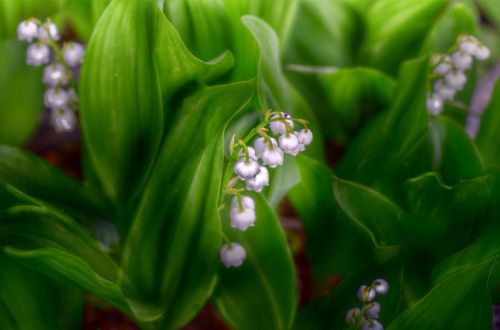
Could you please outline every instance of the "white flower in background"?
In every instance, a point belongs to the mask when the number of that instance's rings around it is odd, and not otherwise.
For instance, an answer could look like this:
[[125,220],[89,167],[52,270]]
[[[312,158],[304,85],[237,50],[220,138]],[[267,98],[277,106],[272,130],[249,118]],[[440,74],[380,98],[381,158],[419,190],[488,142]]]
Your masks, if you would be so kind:
[[488,59],[490,55],[490,51],[489,48],[481,44],[480,44],[476,50],[475,54],[473,55],[479,60],[484,60]]
[[367,320],[363,320],[360,324],[359,330],[382,330],[384,329],[381,323],[378,321],[374,319],[369,319]]
[[371,302],[376,299],[376,293],[374,289],[369,286],[363,285],[358,289],[357,297],[362,303],[366,303]]
[[47,42],[51,39],[57,42],[60,38],[57,27],[54,23],[50,22],[44,22],[38,29],[38,37],[40,41]]
[[445,81],[448,86],[457,90],[461,90],[464,86],[466,82],[467,79],[465,75],[462,71],[453,71],[445,75]]
[[74,110],[68,107],[62,107],[60,108],[51,110],[51,115],[50,120],[52,125],[56,132],[61,133],[73,131],[76,126],[77,122],[77,118]]
[[269,173],[266,167],[262,166],[261,165],[259,171],[257,174],[254,178],[247,180],[246,181],[246,189],[250,191],[261,192],[263,188],[269,184]]
[[[257,159],[256,154],[256,153],[255,149],[251,147],[247,147],[247,151],[248,151],[249,158],[256,159]],[[245,153],[243,148],[242,148],[239,153],[238,156],[241,157],[245,157]]]
[[251,179],[256,176],[259,170],[259,166],[258,162],[254,159],[250,158],[247,161],[246,157],[243,157],[236,162],[234,166],[234,172],[243,180]]
[[479,42],[474,36],[468,35],[463,35],[465,36],[461,36],[458,38],[460,50],[473,56],[476,52],[479,44]]
[[375,290],[377,295],[385,295],[388,293],[389,289],[389,285],[387,281],[381,278],[374,280],[371,286]]
[[443,79],[439,79],[435,82],[434,87],[434,93],[438,95],[442,100],[452,100],[457,91],[457,90],[448,86]]
[[233,267],[237,267],[241,266],[246,257],[246,250],[240,244],[232,242],[233,243],[228,243],[223,245],[220,250],[220,257],[222,261],[226,268]]
[[[242,205],[243,208],[254,209],[255,209],[255,204],[254,200],[250,197],[249,196],[241,195]],[[239,205],[237,196],[234,196],[231,203],[231,207],[232,209],[239,208]]]
[[305,146],[311,144],[313,139],[313,135],[311,130],[309,129],[304,128],[298,133],[297,138],[298,136],[298,141]]
[[444,75],[448,73],[452,70],[452,62],[449,56],[444,56],[446,57],[442,57],[442,62],[438,64],[434,70],[434,73]]
[[[270,124],[270,128],[273,133],[276,134],[285,134],[287,129],[285,124],[281,121],[272,121]],[[287,113],[283,112],[281,112],[281,116],[285,119],[289,126],[293,129],[294,125],[294,124],[293,120],[289,119],[292,117]],[[280,115],[276,114],[270,117],[271,120],[280,118]]]
[[292,133],[287,133],[280,136],[279,141],[279,145],[285,153],[290,153],[297,149],[298,144],[299,146],[299,141],[296,135]]
[[359,317],[361,313],[360,309],[357,307],[356,307],[348,310],[345,317],[345,322],[346,320],[347,325],[353,325],[356,323],[356,319],[359,318]]
[[451,54],[451,60],[457,70],[461,70],[463,71],[471,68],[473,60],[471,55],[462,51],[457,51]]
[[435,93],[432,95],[427,95],[427,98],[426,103],[428,112],[433,115],[438,115],[442,112],[444,104],[443,101],[440,96]]
[[50,60],[50,48],[46,44],[40,43],[34,43],[29,46],[27,50],[27,64],[30,65],[35,66],[39,66],[48,63]]
[[68,66],[72,67],[76,67],[82,63],[85,52],[85,48],[80,43],[74,42],[69,42],[64,44],[62,51],[62,55],[64,59]]
[[370,319],[377,319],[379,318],[380,310],[380,304],[376,301],[375,301],[368,303],[365,307],[365,316]]
[[17,36],[18,40],[32,42],[34,38],[36,38],[38,34],[38,25],[32,19],[28,19],[28,20],[23,21],[18,25],[17,32]]
[[63,65],[60,63],[55,62],[45,67],[43,77],[43,82],[50,87],[54,87],[58,85],[66,85],[67,83],[67,76],[66,71]]
[[44,103],[46,107],[53,109],[57,109],[65,107],[67,104],[69,99],[68,94],[64,89],[56,88],[50,88],[45,92],[44,99]]
[[264,165],[268,165],[270,168],[274,168],[278,166],[283,164],[284,158],[284,154],[282,150],[277,146],[272,146],[272,148],[269,146],[265,146],[262,155],[262,160],[264,164]]

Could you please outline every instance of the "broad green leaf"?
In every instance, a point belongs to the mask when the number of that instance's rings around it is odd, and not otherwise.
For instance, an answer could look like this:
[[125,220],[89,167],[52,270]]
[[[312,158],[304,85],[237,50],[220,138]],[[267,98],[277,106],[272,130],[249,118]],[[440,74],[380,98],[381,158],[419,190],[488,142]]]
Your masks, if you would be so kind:
[[366,34],[361,55],[361,62],[363,65],[372,66],[390,74],[396,74],[401,62],[416,56],[433,22],[438,16],[445,6],[448,0],[409,0],[405,1],[395,0],[380,0],[373,4],[366,15],[367,23],[366,30]]
[[421,54],[424,55],[431,51],[444,53],[456,42],[458,36],[462,34],[469,34],[476,35],[477,27],[477,13],[463,3],[455,3],[438,19],[427,36],[427,38],[421,50]]
[[474,265],[440,278],[429,292],[419,301],[412,305],[397,318],[387,329],[392,330],[406,329],[410,330],[425,329],[475,329],[482,330],[491,329],[492,316],[490,295],[488,285],[489,278],[492,267],[496,258]]
[[452,187],[445,185],[436,173],[428,173],[410,180],[405,185],[408,201],[408,206],[412,215],[411,228],[412,234],[410,244],[415,245],[417,250],[426,251],[439,258],[447,255],[451,252],[464,247],[464,243],[475,237],[487,218],[486,212],[494,186],[494,178],[490,176],[485,176],[463,181]]
[[477,145],[487,166],[491,166],[500,167],[500,153],[498,146],[495,142],[500,138],[500,132],[498,128],[500,125],[500,83],[497,83],[493,91],[492,98],[481,120],[481,125],[476,139]]
[[0,181],[7,183],[27,194],[73,213],[95,216],[105,216],[110,214],[110,206],[106,199],[99,193],[90,188],[87,188],[81,183],[34,155],[26,151],[13,147],[0,145]]
[[67,287],[35,271],[20,264],[4,254],[0,252],[0,299],[0,317],[2,329],[11,330],[30,330],[34,329],[47,330],[61,330],[78,328],[81,326],[83,310],[83,295],[79,290]]
[[0,143],[15,145],[21,145],[27,142],[34,132],[41,116],[43,109],[43,85],[41,81],[41,70],[37,68],[31,67],[26,64],[26,48],[20,41],[13,39],[0,42],[0,98],[2,101],[2,105],[0,109]]
[[244,82],[235,84],[224,85],[205,88],[184,100],[172,128],[163,145],[161,151],[146,188],[130,232],[125,245],[123,260],[125,273],[137,289],[140,300],[151,301],[164,308],[165,312],[162,319],[154,325],[160,328],[167,329],[181,327],[196,314],[211,294],[215,281],[216,272],[219,265],[218,252],[220,245],[220,221],[218,210],[224,159],[224,130],[231,117],[245,107],[252,97],[254,88],[253,83]]
[[224,232],[230,241],[242,244],[248,254],[242,267],[222,269],[220,273],[219,280],[215,295],[215,302],[219,311],[233,329],[290,329],[295,314],[297,289],[296,276],[291,255],[287,245],[286,239],[279,222],[273,211],[262,196],[257,194],[251,194],[255,201],[257,219],[255,225],[244,232],[239,231],[229,227],[229,208],[222,209],[222,219]]
[[329,102],[327,106],[316,110],[321,120],[323,130],[331,137],[333,132],[329,132],[328,128],[334,120],[340,122],[347,138],[353,136],[359,128],[363,125],[376,113],[387,108],[390,104],[394,93],[395,83],[393,79],[385,74],[374,69],[359,67],[342,69],[330,74],[319,75],[319,80]]
[[126,0],[113,0],[108,6],[98,22],[88,46],[82,71],[80,95],[81,120],[86,146],[97,173],[106,192],[112,200],[127,203],[134,199],[144,184],[152,166],[162,137],[163,115],[159,79],[154,60],[154,44],[157,26],[154,18],[158,10],[156,1]]
[[[375,263],[386,263],[400,253],[405,241],[400,238],[406,235],[405,228],[408,222],[407,215],[396,205],[378,192],[358,184],[333,177],[327,168],[301,155],[297,160],[301,178],[300,183],[290,191],[289,196],[295,209],[304,223],[309,242],[308,251],[312,265],[322,273],[335,274],[348,274],[368,264]],[[330,245],[332,241],[336,242],[334,246]]]

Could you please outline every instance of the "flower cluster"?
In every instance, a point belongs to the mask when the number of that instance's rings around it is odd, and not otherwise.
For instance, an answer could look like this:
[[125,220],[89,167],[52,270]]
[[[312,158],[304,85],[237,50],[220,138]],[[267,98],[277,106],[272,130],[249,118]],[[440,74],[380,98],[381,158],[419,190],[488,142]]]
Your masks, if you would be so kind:
[[474,37],[470,35],[463,35],[458,37],[456,44],[447,54],[434,54],[431,59],[433,67],[433,72],[430,79],[431,83],[427,96],[427,101],[426,103],[429,114],[434,115],[439,115],[443,110],[444,102],[453,100],[455,95],[458,91],[462,90],[465,85],[467,78],[464,72],[472,67],[474,57],[476,60],[485,60],[489,57],[490,53],[489,49]]
[[383,325],[378,321],[380,310],[380,304],[375,300],[377,296],[382,296],[388,293],[389,289],[389,285],[387,281],[383,279],[376,279],[370,286],[364,285],[360,286],[357,293],[358,298],[363,304],[361,308],[356,307],[347,311],[345,319],[348,326],[356,325],[357,328],[363,330],[383,330]]
[[77,122],[77,118],[76,114],[78,98],[75,89],[75,80],[72,71],[77,72],[82,62],[85,51],[84,46],[75,42],[66,42],[61,49],[56,42],[60,40],[60,36],[57,26],[49,20],[43,23],[33,18],[20,22],[17,31],[18,40],[30,42],[27,51],[27,64],[34,66],[46,65],[43,72],[43,81],[47,88],[44,97],[44,105],[51,110],[51,124],[57,132],[63,132],[73,130]]
[[[237,158],[233,168],[234,172],[237,176],[230,182],[230,193],[234,195],[230,206],[230,227],[243,231],[253,226],[256,220],[255,203],[251,197],[239,193],[244,190],[260,192],[269,184],[269,172],[267,167],[273,169],[283,164],[285,153],[295,156],[304,150],[313,140],[313,135],[305,120],[293,118],[287,113],[269,111],[266,115],[265,120],[253,129],[246,140],[251,140],[255,134],[260,135],[250,147],[243,140],[239,140],[237,145],[230,145],[231,153],[239,147]],[[245,248],[237,243],[226,243],[221,247],[220,256],[222,261],[226,267],[236,267],[242,264],[246,256]],[[245,189],[234,189],[233,186],[239,181],[245,183]],[[300,123],[305,127],[299,131],[294,131],[295,122]],[[268,134],[270,129],[272,135]]]

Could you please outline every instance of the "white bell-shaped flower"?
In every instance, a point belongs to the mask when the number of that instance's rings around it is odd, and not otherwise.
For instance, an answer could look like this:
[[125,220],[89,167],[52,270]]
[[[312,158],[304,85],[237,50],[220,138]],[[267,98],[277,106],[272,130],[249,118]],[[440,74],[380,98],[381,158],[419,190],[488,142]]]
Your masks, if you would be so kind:
[[222,261],[226,268],[233,267],[237,267],[241,266],[244,261],[246,257],[246,251],[243,246],[237,243],[233,242],[229,243],[223,245],[220,250],[220,257]]
[[448,86],[457,90],[461,90],[464,86],[466,82],[467,79],[465,75],[462,71],[453,71],[445,75],[445,81]]
[[388,293],[389,289],[389,285],[387,281],[381,278],[374,280],[371,286],[376,291],[377,295],[384,295]]
[[51,124],[55,131],[59,133],[69,132],[74,130],[77,124],[77,118],[74,110],[68,107],[64,107],[60,108],[51,110],[51,119],[50,117]]
[[18,25],[17,30],[17,36],[18,40],[32,42],[33,39],[37,37],[38,33],[38,25],[31,19],[23,21]]
[[489,48],[481,44],[479,44],[474,54],[475,57],[479,60],[484,60],[488,59],[490,55],[490,51]]
[[[255,209],[255,204],[254,200],[250,197],[245,195],[241,195],[242,208],[253,209]],[[231,209],[238,209],[239,207],[238,199],[237,196],[234,196],[231,203]]]
[[[247,150],[248,152],[249,158],[256,159],[257,159],[256,154],[256,152],[254,148],[247,146]],[[242,148],[239,153],[238,156],[241,157],[245,157],[245,153],[243,148]]]
[[48,63],[50,60],[50,48],[46,44],[38,43],[34,43],[29,46],[27,50],[27,64],[30,65],[35,66],[39,66]]
[[63,65],[59,63],[53,63],[45,67],[43,75],[43,82],[47,85],[51,87],[54,87],[58,85],[66,85],[67,83],[67,76],[66,71]]
[[[254,141],[254,147],[255,153],[257,158],[261,158],[265,147],[269,145],[268,139],[267,141],[265,137],[260,137]],[[272,144],[276,146],[278,145],[277,141],[274,138],[270,137],[269,139]]]
[[431,95],[428,94],[426,100],[426,105],[428,113],[432,115],[439,115],[443,110],[444,103],[442,98],[436,93],[435,93]]
[[363,330],[382,330],[384,329],[381,323],[378,321],[374,319],[366,319],[368,320],[363,320],[358,328],[358,329]]
[[368,303],[365,308],[365,314],[367,318],[373,319],[377,319],[379,318],[380,310],[381,309],[380,305],[377,301],[373,301],[373,302]]
[[57,26],[53,23],[51,22],[44,22],[38,29],[38,37],[40,41],[47,42],[51,39],[57,42],[60,38]]
[[353,325],[356,323],[356,319],[359,317],[361,312],[359,308],[357,307],[356,307],[348,310],[345,317],[345,322],[346,320],[347,325]]
[[259,164],[256,160],[252,158],[246,159],[246,157],[243,157],[237,161],[234,166],[234,172],[243,180],[247,180],[252,178],[256,176],[259,170]]
[[79,65],[83,62],[83,58],[85,53],[85,49],[84,46],[79,43],[75,42],[67,42],[63,47],[62,51],[62,55],[64,59],[68,66],[73,67],[75,67]]
[[69,99],[68,97],[68,93],[63,89],[50,88],[45,92],[44,97],[44,103],[46,107],[53,109],[57,109],[65,107],[67,104]]
[[434,70],[434,73],[444,75],[448,73],[452,70],[452,64],[451,60],[449,56],[445,56],[442,61],[442,62],[438,64]]
[[[271,131],[275,134],[285,134],[286,132],[286,126],[282,121],[278,120],[279,121],[273,121],[270,123],[270,127]],[[293,130],[294,124],[293,120],[288,119],[292,117],[287,113],[283,112],[281,114],[284,119],[289,125]],[[270,116],[270,119],[276,119],[281,117],[277,114]]]
[[456,69],[463,71],[471,68],[473,60],[472,56],[469,54],[462,51],[457,51],[451,54],[451,59]]
[[443,100],[452,100],[456,94],[456,90],[452,88],[447,85],[446,84],[443,79],[439,79],[435,82],[434,87],[434,94],[437,94]]
[[298,141],[305,146],[311,144],[313,139],[313,135],[311,130],[309,129],[304,128],[298,133],[297,138],[298,136]]
[[250,227],[254,226],[256,218],[256,214],[254,209],[248,208],[241,208],[243,209],[237,208],[231,208],[230,213],[230,225],[232,228],[236,228],[242,231],[246,230]]
[[280,136],[279,141],[279,145],[282,149],[284,152],[289,153],[294,151],[297,147],[299,143],[297,136],[292,132],[292,133],[287,133]]
[[266,167],[260,165],[260,169],[258,173],[254,178],[247,180],[246,181],[246,189],[250,191],[261,192],[263,188],[269,184],[269,173]]
[[262,160],[264,164],[264,165],[268,165],[270,168],[274,168],[278,166],[283,164],[284,156],[284,154],[282,150],[277,146],[273,145],[272,148],[268,146],[265,147],[262,154]]
[[358,290],[357,295],[358,299],[363,303],[366,303],[374,301],[376,297],[376,292],[372,287],[364,285],[362,285]]

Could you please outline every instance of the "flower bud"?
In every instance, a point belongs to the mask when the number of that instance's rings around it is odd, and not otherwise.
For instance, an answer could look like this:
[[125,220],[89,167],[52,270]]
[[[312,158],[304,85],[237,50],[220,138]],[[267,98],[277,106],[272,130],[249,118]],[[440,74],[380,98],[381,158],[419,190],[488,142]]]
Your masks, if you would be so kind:
[[376,291],[377,295],[384,295],[388,293],[389,289],[389,285],[387,281],[381,278],[374,280],[371,286],[375,291]]
[[232,228],[236,228],[242,231],[246,230],[250,227],[254,226],[256,218],[256,214],[254,209],[244,208],[241,210],[238,208],[232,208],[230,211],[230,221],[231,219],[230,225]]
[[49,88],[45,93],[44,96],[44,103],[46,107],[53,109],[57,109],[62,108],[66,106],[68,102],[68,95],[66,91],[62,89]]
[[360,309],[357,307],[353,308],[352,308],[347,311],[345,318],[346,323],[350,326],[355,324],[356,323],[356,319],[360,316]]
[[443,108],[443,101],[439,95],[435,93],[431,95],[427,94],[426,104],[428,112],[432,115],[438,115],[442,112]]
[[292,133],[288,134],[284,134],[280,136],[279,141],[279,145],[282,149],[284,152],[289,153],[294,151],[297,147],[299,143],[298,139],[296,135]]
[[259,166],[258,162],[254,159],[250,158],[247,161],[245,157],[243,157],[236,162],[234,166],[234,172],[243,180],[251,179],[252,178],[256,176],[259,170]]
[[50,50],[49,46],[46,45],[41,43],[34,43],[29,46],[27,50],[27,63],[28,65],[37,66],[48,63],[50,60]]
[[382,324],[378,321],[374,319],[369,319],[361,322],[359,328],[361,330],[383,330],[383,328]]
[[446,84],[450,87],[457,90],[461,90],[464,86],[466,82],[467,79],[465,75],[462,71],[453,71],[447,74],[446,73],[445,80]]
[[490,55],[490,51],[489,48],[481,44],[479,44],[474,54],[475,57],[479,60],[484,60],[488,59]]
[[357,295],[358,299],[363,303],[367,303],[372,301],[375,300],[376,296],[376,291],[372,288],[368,286],[364,285],[362,285],[358,290]]
[[64,107],[60,108],[51,110],[51,115],[50,120],[52,126],[56,132],[61,133],[73,131],[77,123],[77,119],[74,110],[68,107]]
[[379,318],[380,310],[380,304],[376,301],[374,301],[367,304],[365,310],[365,316],[369,319],[377,319]]
[[[263,137],[259,137],[259,138],[255,140],[254,145],[255,153],[257,158],[261,158],[265,147],[269,145],[269,142]],[[269,138],[272,144],[273,145],[277,146],[278,145],[277,141],[273,138]]]
[[258,173],[254,178],[247,180],[246,181],[246,189],[250,191],[261,192],[263,188],[269,184],[269,174],[267,168],[261,165]]
[[67,81],[67,78],[66,71],[63,65],[59,63],[53,63],[45,67],[43,77],[43,82],[50,87],[54,87],[58,85],[58,84],[62,85],[66,85]]
[[474,55],[476,52],[479,44],[478,40],[474,37],[470,35],[459,36],[459,46],[460,50],[470,55]]
[[297,138],[298,136],[298,141],[305,146],[311,144],[313,137],[312,131],[309,129],[304,128],[298,133]]
[[[254,200],[250,197],[245,195],[241,195],[242,208],[255,210],[255,204]],[[234,196],[231,203],[231,209],[239,209],[239,205],[237,196]]]
[[76,42],[67,42],[63,47],[62,51],[62,55],[64,59],[68,66],[72,67],[76,67],[82,63],[85,52],[85,48],[80,44]]
[[462,51],[457,51],[452,54],[451,55],[451,59],[456,69],[464,71],[472,67],[472,56],[469,54]]
[[436,94],[443,100],[451,100],[453,99],[455,94],[456,94],[456,90],[446,85],[446,84],[443,79],[439,79],[435,82],[434,87],[434,94]]
[[434,70],[434,73],[444,75],[448,73],[452,70],[452,65],[451,60],[447,55],[440,64],[438,64]]
[[238,267],[242,264],[246,257],[246,250],[240,244],[232,242],[232,243],[225,244],[221,247],[220,252],[220,257],[222,261],[226,268],[233,267]]
[[269,146],[266,146],[263,151],[262,156],[262,160],[264,164],[264,165],[268,165],[270,168],[274,168],[280,165],[282,165],[284,158],[284,154],[282,150],[277,146],[273,146],[271,149]]
[[[54,23],[48,22],[46,22],[41,25],[38,29],[38,37],[40,41],[47,42],[51,39],[55,41],[57,41],[60,39],[57,27]],[[49,36],[49,32],[50,34],[50,39]]]
[[[271,121],[270,126],[271,131],[275,134],[285,134],[286,132],[286,125],[280,120],[276,121]],[[293,120],[288,119],[292,117],[287,113],[283,112],[281,113],[283,117],[293,130],[294,124]],[[271,115],[270,119],[274,119],[281,118],[278,114],[276,114],[272,116]]]
[[33,39],[37,37],[38,31],[38,27],[36,23],[32,20],[30,19],[28,20],[23,21],[18,25],[17,32],[17,36],[18,40],[32,42]]

